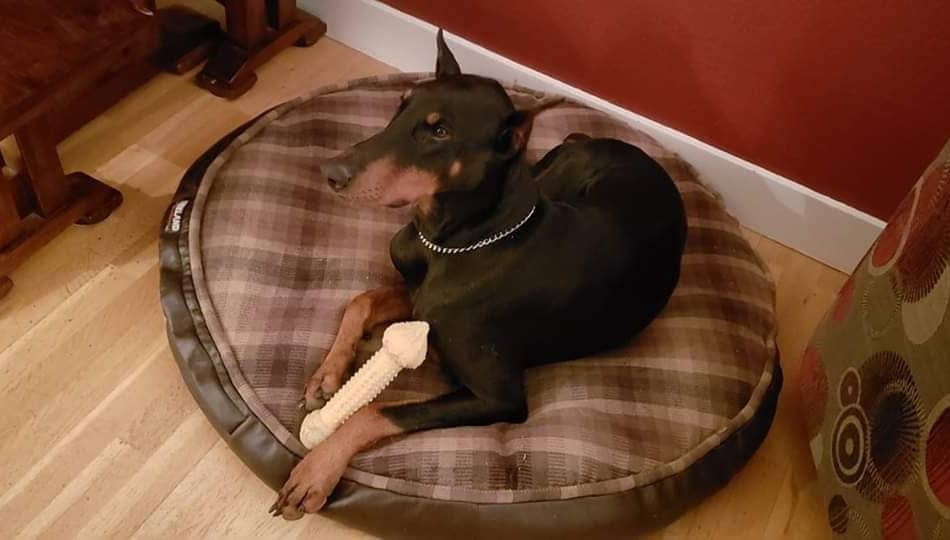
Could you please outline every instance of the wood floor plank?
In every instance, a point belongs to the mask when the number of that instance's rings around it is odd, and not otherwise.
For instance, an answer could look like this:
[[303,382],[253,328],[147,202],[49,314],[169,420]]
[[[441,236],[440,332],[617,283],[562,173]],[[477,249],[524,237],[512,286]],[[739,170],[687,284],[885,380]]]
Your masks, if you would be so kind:
[[232,104],[210,94],[205,93],[191,100],[179,104],[179,108],[169,119],[158,126],[142,138],[138,144],[185,169],[203,152],[219,139],[251,118]]
[[[72,482],[117,439],[131,448],[131,452],[122,454],[124,460],[112,460],[112,466],[95,478],[105,484],[82,498],[83,504],[98,508],[110,499],[104,496],[113,488],[114,479],[127,475],[189,415],[197,408],[180,379],[170,353],[161,347],[154,353],[145,357],[139,367],[125,378],[78,423],[55,442],[32,450],[33,461],[25,468],[18,466],[14,473],[14,482],[0,494],[0,537],[9,538],[48,509],[64,488]],[[74,511],[89,512],[89,507],[76,506]]]
[[394,68],[375,61],[350,62],[352,50],[332,40],[322,40],[309,49],[300,48],[288,50],[258,69],[259,83],[239,100],[235,102],[236,106],[249,116],[255,116],[262,111],[312,90],[348,79],[397,72]]
[[135,534],[132,538],[171,538],[278,537],[302,534],[314,526],[310,521],[319,522],[318,529],[331,538],[340,538],[342,533],[354,538],[366,537],[349,529],[326,518],[318,516],[289,523],[272,517],[265,511],[274,500],[275,494],[252,474],[222,441],[214,447],[156,510]]
[[[153,266],[150,271],[129,282],[96,319],[80,322],[86,318],[75,318],[74,331],[41,336],[46,339],[29,342],[21,347],[18,342],[3,357],[4,372],[12,374],[10,379],[4,378],[0,403],[8,411],[0,421],[0,462],[4,463],[5,483],[29,463],[33,452],[52,443],[98,405],[99,401],[113,389],[116,383],[137,367],[142,356],[164,348],[161,313],[147,284],[157,281],[157,269]],[[99,339],[89,340],[92,333],[99,334]],[[27,386],[22,381],[36,381]],[[28,362],[21,361],[23,357],[31,358]],[[107,279],[115,276],[109,272]]]
[[219,442],[219,436],[209,424],[200,410],[194,409],[175,430],[134,473],[126,478],[124,485],[105,501],[101,509],[83,523],[76,536],[88,538],[128,538],[137,530],[195,465]]

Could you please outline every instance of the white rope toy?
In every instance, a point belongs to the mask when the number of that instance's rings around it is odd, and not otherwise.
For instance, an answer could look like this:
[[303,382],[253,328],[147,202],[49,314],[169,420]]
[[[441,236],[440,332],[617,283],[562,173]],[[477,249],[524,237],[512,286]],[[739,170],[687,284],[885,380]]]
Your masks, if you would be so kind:
[[354,413],[377,397],[395,378],[403,368],[415,369],[424,361],[427,351],[429,324],[420,320],[391,324],[383,333],[382,346],[334,395],[324,407],[307,415],[301,424],[300,437],[301,441],[306,448],[311,449],[326,438]]

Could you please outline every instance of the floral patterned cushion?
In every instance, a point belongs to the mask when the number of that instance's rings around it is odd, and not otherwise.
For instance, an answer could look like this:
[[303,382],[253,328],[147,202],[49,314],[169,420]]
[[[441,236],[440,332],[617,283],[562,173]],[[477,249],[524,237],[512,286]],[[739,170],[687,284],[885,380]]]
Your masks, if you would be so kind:
[[802,360],[801,383],[807,428],[832,531],[845,537],[950,539],[950,142],[899,206],[883,233],[839,293],[838,298],[818,328]]

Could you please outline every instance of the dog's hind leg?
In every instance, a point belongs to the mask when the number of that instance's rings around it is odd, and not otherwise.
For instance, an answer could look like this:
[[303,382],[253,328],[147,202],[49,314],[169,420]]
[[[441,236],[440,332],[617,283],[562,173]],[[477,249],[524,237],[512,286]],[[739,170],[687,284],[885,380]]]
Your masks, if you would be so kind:
[[587,149],[592,138],[582,133],[572,133],[565,138],[563,143],[552,149],[533,166],[532,171],[542,194],[551,200],[569,203],[576,203],[583,199],[589,187],[593,177],[601,167],[601,164],[591,160],[591,154]]
[[354,298],[346,307],[338,333],[327,355],[307,384],[304,395],[305,407],[310,410],[322,407],[326,402],[342,385],[344,377],[352,365],[359,342],[367,331],[378,325],[408,319],[411,315],[411,302],[406,288],[402,286],[379,288],[365,292]]

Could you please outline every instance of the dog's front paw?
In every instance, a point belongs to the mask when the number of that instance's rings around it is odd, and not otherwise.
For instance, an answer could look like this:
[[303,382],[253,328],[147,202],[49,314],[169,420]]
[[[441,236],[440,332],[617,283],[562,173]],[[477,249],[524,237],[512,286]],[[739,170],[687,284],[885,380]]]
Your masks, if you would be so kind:
[[308,382],[304,394],[303,404],[308,412],[322,408],[341,387],[349,365],[351,362],[347,359],[328,355],[327,357]]
[[328,498],[344,473],[347,462],[337,453],[329,452],[325,443],[314,448],[292,471],[290,477],[278,493],[277,499],[270,509],[272,516],[281,516],[287,520],[297,520],[305,513],[317,513],[326,503]]

